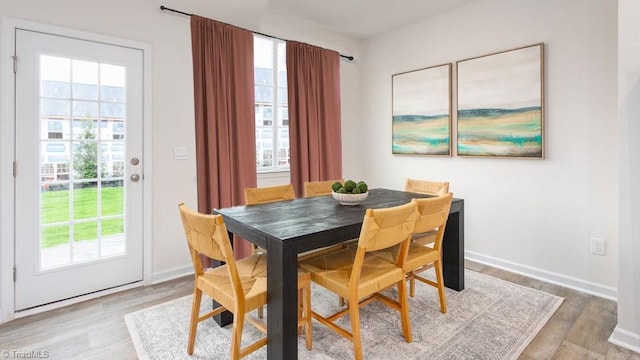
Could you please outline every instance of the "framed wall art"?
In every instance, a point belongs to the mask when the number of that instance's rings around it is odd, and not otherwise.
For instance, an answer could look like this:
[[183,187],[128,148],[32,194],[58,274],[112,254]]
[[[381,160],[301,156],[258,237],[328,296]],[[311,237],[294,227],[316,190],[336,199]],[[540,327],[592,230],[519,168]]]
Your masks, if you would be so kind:
[[451,63],[392,75],[392,154],[440,155],[451,156]]
[[544,159],[544,88],[543,84],[544,74],[544,44],[538,44],[474,58],[457,62],[457,155],[462,156],[487,156],[517,158]]

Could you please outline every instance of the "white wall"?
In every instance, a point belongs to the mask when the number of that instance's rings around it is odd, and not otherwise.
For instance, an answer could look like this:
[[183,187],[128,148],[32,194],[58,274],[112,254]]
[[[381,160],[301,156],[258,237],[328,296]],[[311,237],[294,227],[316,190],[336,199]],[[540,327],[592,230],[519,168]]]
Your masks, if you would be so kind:
[[640,221],[640,193],[637,189],[640,179],[640,144],[636,136],[640,133],[640,69],[640,28],[637,24],[637,15],[640,11],[640,2],[633,0],[618,0],[618,96],[619,134],[620,138],[619,207],[619,253],[618,276],[618,324],[611,337],[610,341],[640,353],[640,230],[637,226]]
[[[454,195],[465,199],[465,244],[468,257],[615,299],[617,252],[618,178],[616,102],[617,2],[597,0],[482,0],[466,6],[366,41],[362,58],[362,117],[358,132],[352,132],[344,143],[361,143],[364,150],[357,152],[359,162],[364,165],[357,177],[365,179],[374,187],[401,188],[406,177],[449,181]],[[452,62],[454,66],[454,114],[455,110],[455,61],[532,44],[545,42],[546,91],[545,128],[546,160],[528,160],[481,158],[399,156],[391,154],[391,74]],[[592,236],[604,238],[607,245],[606,256],[590,255],[590,240]]]
[[[265,1],[235,2],[220,0],[199,1],[195,0],[143,1],[115,0],[89,3],[79,0],[44,1],[38,0],[0,1],[0,16],[8,16],[149,43],[152,45],[153,159],[153,247],[152,264],[153,278],[157,280],[169,278],[192,270],[176,205],[181,201],[196,206],[196,174],[194,152],[194,140],[193,84],[189,17],[163,12],[158,8],[162,5],[227,22],[254,30],[294,40],[303,41],[357,56],[360,42],[328,31],[311,23],[272,12],[265,12]],[[342,60],[341,67],[343,96],[342,111],[346,120],[358,114],[357,101],[358,74],[356,65]],[[175,146],[188,146],[189,160],[177,161],[172,159],[173,148]],[[8,270],[11,265],[2,263],[3,279],[9,279]],[[11,86],[8,79],[2,79],[3,90]],[[2,242],[13,241],[3,234]],[[2,163],[3,169],[11,165]],[[4,57],[11,54],[0,54]]]

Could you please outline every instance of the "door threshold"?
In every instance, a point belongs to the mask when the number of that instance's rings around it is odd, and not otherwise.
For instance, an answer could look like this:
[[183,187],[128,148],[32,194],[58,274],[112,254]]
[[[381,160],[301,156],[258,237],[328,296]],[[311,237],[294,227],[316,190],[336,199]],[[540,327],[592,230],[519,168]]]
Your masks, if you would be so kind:
[[17,311],[14,314],[14,319],[25,317],[49,311],[57,309],[81,302],[124,291],[139,287],[144,285],[144,281],[140,280],[135,282],[110,288],[66,299]]

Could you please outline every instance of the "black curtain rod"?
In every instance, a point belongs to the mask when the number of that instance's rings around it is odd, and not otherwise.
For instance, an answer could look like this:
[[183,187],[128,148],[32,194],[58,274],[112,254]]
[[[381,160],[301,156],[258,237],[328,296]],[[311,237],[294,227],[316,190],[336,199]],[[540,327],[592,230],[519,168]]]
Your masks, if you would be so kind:
[[[162,5],[161,4],[160,9],[164,11],[168,11],[188,16],[191,16],[195,14],[192,14],[177,10],[165,7],[166,6]],[[276,39],[284,41],[288,41],[287,39],[283,39],[278,37],[262,33],[255,31],[248,30],[255,34],[261,35],[267,37]],[[351,61],[355,58],[352,56],[340,54],[339,53],[340,57],[341,57]]]

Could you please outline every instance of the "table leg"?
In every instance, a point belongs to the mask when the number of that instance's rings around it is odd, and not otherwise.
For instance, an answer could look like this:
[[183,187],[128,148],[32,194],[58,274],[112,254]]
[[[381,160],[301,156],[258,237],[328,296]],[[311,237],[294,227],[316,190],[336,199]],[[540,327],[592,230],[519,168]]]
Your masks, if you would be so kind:
[[268,281],[267,286],[268,290],[267,295],[268,302],[267,317],[267,336],[268,340],[267,353],[267,360],[281,359],[294,360],[298,358],[297,343],[298,295],[297,274],[297,254],[282,241],[267,239],[267,275]]
[[451,209],[455,211],[450,212],[446,226],[442,247],[443,255],[443,273],[445,286],[458,291],[464,290],[464,202],[459,203],[459,210]]

